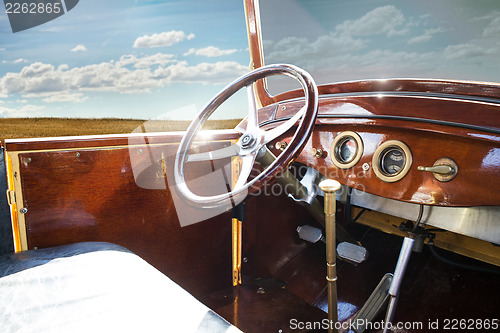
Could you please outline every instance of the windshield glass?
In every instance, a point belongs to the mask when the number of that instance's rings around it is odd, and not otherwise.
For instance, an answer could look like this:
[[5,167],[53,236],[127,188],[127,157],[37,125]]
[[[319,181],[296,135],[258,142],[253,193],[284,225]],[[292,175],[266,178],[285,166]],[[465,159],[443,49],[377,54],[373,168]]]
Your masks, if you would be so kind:
[[[389,1],[357,0],[341,1],[319,0],[260,0],[263,45],[266,64],[277,63],[291,63],[302,67],[311,73],[318,84],[350,80],[389,78],[424,78],[485,81],[498,82],[500,76],[500,2],[496,0],[467,1],[463,0],[405,0]],[[271,93],[274,87],[270,83]]]

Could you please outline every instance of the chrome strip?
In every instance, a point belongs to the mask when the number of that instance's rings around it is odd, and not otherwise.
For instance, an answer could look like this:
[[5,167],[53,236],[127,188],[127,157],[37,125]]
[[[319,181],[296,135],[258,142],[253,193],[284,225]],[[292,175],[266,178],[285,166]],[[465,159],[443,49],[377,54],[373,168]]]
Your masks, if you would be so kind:
[[[443,229],[460,234],[476,238],[496,244],[500,244],[500,206],[449,207],[431,206],[425,206],[424,214],[422,220],[425,224]],[[351,199],[351,204],[410,220],[415,220],[418,214],[419,209],[419,205],[385,198],[353,189]]]

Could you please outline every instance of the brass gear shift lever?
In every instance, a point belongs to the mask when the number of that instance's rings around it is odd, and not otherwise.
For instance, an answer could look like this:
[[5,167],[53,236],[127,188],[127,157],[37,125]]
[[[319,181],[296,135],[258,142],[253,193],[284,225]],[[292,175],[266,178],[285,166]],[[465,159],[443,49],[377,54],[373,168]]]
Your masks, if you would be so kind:
[[340,183],[331,179],[325,179],[319,185],[320,189],[324,192],[324,202],[325,224],[327,270],[328,302],[328,315],[329,323],[328,332],[330,333],[338,331],[335,326],[338,320],[337,307],[337,291],[336,256],[336,244],[335,223],[336,201],[335,192],[339,190],[341,187]]

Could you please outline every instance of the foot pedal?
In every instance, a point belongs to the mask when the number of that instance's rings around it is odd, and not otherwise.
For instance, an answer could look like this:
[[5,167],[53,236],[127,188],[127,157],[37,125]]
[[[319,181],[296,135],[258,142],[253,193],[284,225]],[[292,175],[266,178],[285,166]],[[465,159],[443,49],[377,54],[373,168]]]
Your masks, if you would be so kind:
[[[343,242],[338,245],[336,251],[337,256],[343,260],[355,265],[359,264],[363,262],[367,259],[368,255],[368,251],[363,247],[359,245],[347,242]],[[309,225],[297,226],[297,231],[299,238],[308,242],[312,243],[316,243],[319,241],[325,242],[325,238],[323,234],[321,229]]]
[[311,243],[315,243],[321,240],[321,241],[325,242],[325,239],[322,233],[321,229],[308,225],[302,225],[304,226],[299,226],[297,227],[297,231],[299,238],[306,241]]
[[354,264],[355,265],[359,264],[363,262],[367,259],[368,255],[368,251],[363,247],[359,245],[354,244],[347,242],[343,242],[337,245],[337,255],[342,259]]
[[354,330],[357,333],[361,333],[365,331],[367,326],[368,322],[372,322],[381,311],[385,304],[389,298],[389,289],[391,285],[394,274],[388,273],[383,276],[383,277],[377,286],[361,309],[355,317],[351,322],[350,328]]

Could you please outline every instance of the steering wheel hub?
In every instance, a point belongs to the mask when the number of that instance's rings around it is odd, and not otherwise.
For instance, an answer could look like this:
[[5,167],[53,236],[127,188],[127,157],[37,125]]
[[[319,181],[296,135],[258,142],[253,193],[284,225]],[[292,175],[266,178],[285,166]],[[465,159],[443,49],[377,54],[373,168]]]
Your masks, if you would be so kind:
[[248,133],[246,133],[241,137],[239,141],[242,147],[246,149],[251,148],[255,145],[256,141],[256,139],[252,134]]

